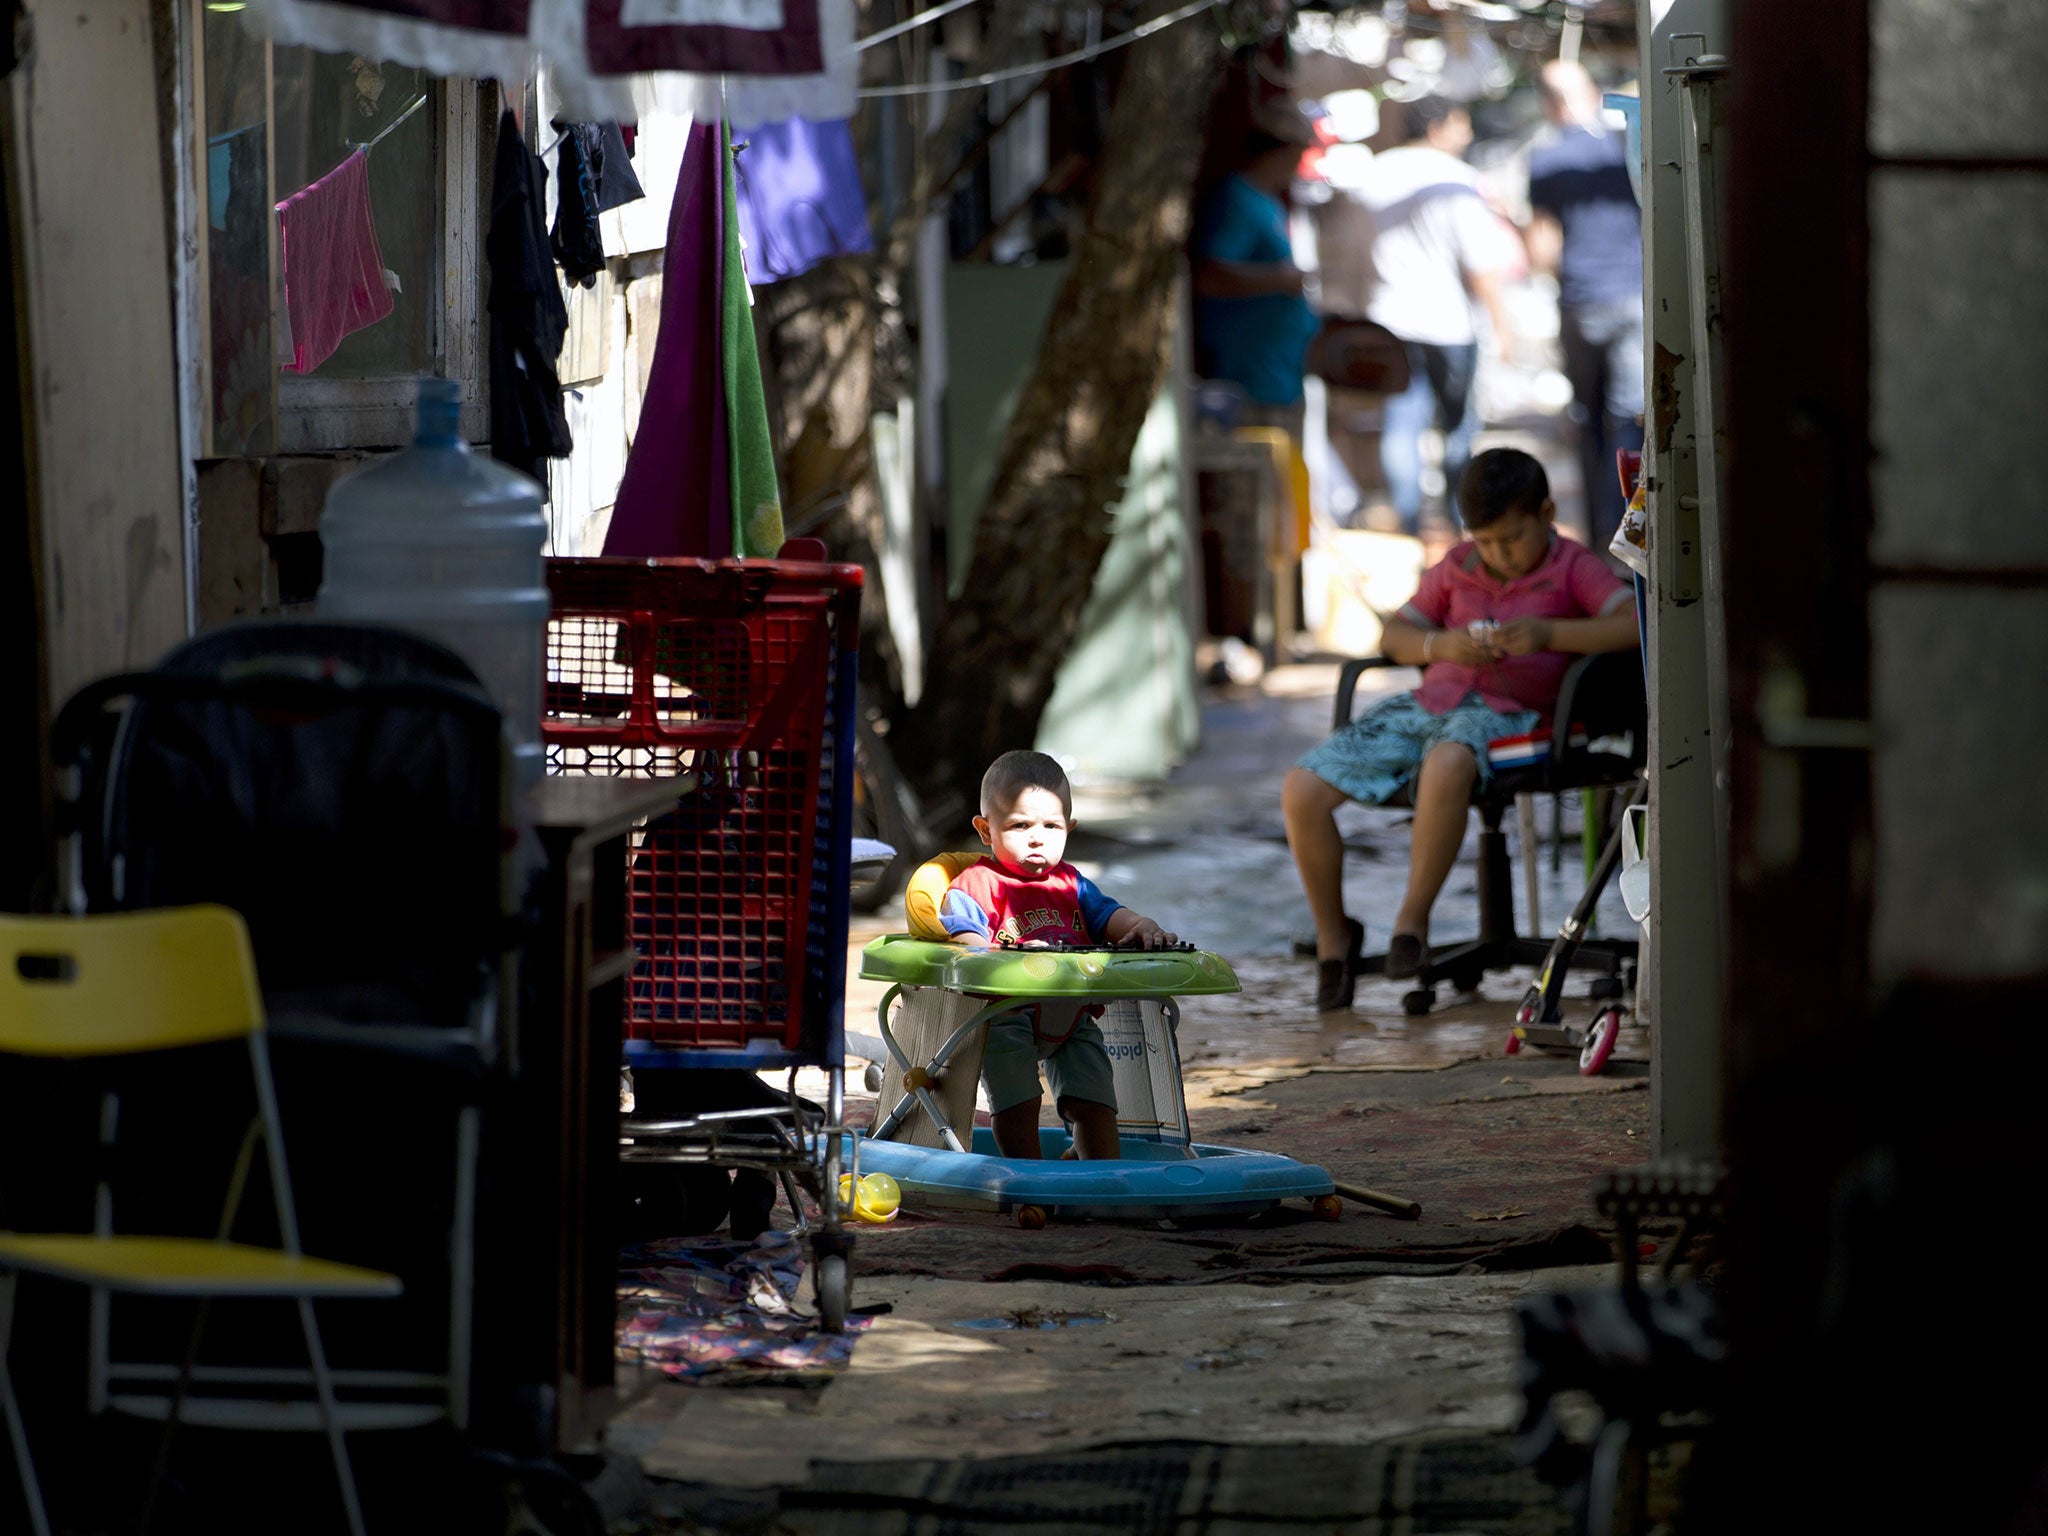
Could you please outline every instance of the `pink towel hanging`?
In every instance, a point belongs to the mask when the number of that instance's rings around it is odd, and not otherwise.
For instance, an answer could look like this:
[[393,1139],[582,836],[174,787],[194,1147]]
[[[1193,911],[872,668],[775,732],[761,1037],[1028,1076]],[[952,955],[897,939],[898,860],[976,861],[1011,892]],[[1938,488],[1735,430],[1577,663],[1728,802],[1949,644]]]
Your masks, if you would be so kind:
[[294,356],[285,370],[309,374],[325,362],[348,335],[390,315],[395,304],[383,278],[384,267],[371,213],[366,152],[359,149],[326,175],[278,204],[284,285]]

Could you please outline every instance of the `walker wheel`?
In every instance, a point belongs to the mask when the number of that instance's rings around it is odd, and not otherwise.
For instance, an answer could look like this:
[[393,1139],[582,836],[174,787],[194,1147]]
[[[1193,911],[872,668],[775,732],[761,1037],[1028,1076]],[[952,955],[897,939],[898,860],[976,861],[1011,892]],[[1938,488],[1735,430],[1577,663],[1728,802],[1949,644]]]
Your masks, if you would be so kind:
[[850,1299],[850,1278],[847,1258],[842,1254],[832,1253],[818,1260],[814,1275],[815,1297],[818,1309],[820,1325],[824,1332],[834,1334],[843,1333]]
[[1016,1217],[1019,1227],[1028,1230],[1041,1230],[1047,1225],[1048,1216],[1044,1208],[1036,1205],[1025,1205],[1018,1208]]
[[1312,1211],[1318,1219],[1334,1222],[1341,1219],[1343,1202],[1336,1194],[1326,1194],[1315,1198],[1310,1202]]
[[1615,1047],[1621,1022],[1620,1008],[1611,1007],[1602,1011],[1590,1026],[1581,1050],[1579,1072],[1585,1076],[1595,1076],[1603,1072]]
[[1403,1013],[1414,1018],[1428,1014],[1436,1000],[1434,988],[1419,988],[1404,993],[1402,1000]]
[[1522,1037],[1519,1031],[1512,1030],[1504,1043],[1503,1054],[1511,1056],[1516,1054],[1520,1051],[1522,1044]]
[[863,1084],[869,1093],[879,1093],[884,1085],[885,1077],[881,1064],[874,1062],[868,1062],[863,1070]]

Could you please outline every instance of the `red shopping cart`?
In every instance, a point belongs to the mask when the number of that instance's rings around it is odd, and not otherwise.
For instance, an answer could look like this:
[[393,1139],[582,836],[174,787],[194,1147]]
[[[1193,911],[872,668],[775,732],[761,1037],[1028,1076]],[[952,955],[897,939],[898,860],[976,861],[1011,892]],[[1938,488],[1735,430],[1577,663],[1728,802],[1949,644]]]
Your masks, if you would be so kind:
[[[625,894],[636,958],[627,977],[626,1066],[641,1085],[650,1074],[701,1073],[678,1091],[637,1095],[664,1104],[662,1115],[622,1121],[622,1156],[628,1167],[678,1164],[754,1170],[780,1179],[801,1228],[804,1218],[794,1184],[808,1188],[824,1215],[812,1234],[820,1312],[836,1328],[846,1305],[846,1247],[836,1193],[843,1104],[843,1016],[860,567],[807,561],[564,559],[549,562],[552,611],[543,733],[549,773],[691,778],[692,791],[635,835]],[[797,1097],[796,1070],[821,1067],[828,1081],[822,1110]],[[764,1097],[756,1073],[788,1070],[787,1093]]]

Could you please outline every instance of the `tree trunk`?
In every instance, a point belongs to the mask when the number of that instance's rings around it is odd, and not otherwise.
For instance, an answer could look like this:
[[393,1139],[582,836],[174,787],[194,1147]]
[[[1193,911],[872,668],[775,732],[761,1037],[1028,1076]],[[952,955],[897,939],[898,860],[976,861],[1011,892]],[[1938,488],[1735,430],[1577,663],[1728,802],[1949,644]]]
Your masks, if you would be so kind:
[[[940,620],[927,696],[905,725],[913,748],[898,758],[928,790],[957,792],[972,805],[985,764],[1006,749],[1030,747],[1111,535],[1111,511],[1121,494],[1132,448],[1169,365],[1204,113],[1223,58],[1213,12],[1204,12],[1131,46],[1116,94],[1089,212],[1033,367],[1004,435],[995,476],[981,515],[966,590]],[[1157,2],[1144,10],[1147,18],[1167,8]]]
[[871,262],[849,256],[828,261],[797,277],[756,290],[756,322],[763,346],[788,532],[823,538],[833,559],[861,564],[870,572],[861,601],[862,674],[896,690],[900,686],[898,662],[887,622],[886,596],[876,575],[882,534],[879,494],[872,470],[869,419],[880,317]]

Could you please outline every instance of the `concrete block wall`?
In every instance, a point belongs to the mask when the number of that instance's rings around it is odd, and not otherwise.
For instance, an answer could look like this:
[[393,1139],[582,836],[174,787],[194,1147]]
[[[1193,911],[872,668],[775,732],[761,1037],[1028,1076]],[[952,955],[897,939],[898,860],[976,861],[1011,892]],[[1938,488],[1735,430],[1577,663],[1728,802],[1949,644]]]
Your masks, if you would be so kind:
[[2039,792],[2037,764],[2048,747],[2048,718],[2035,704],[2048,671],[2048,274],[2048,118],[2039,111],[2039,82],[2048,68],[2048,29],[2034,0],[1873,0],[1869,144],[1875,158],[1870,193],[1873,495],[1872,692],[1878,743],[1874,776],[1876,856],[1871,968],[1879,985],[1916,971],[1965,978],[2048,972],[2048,803]]

